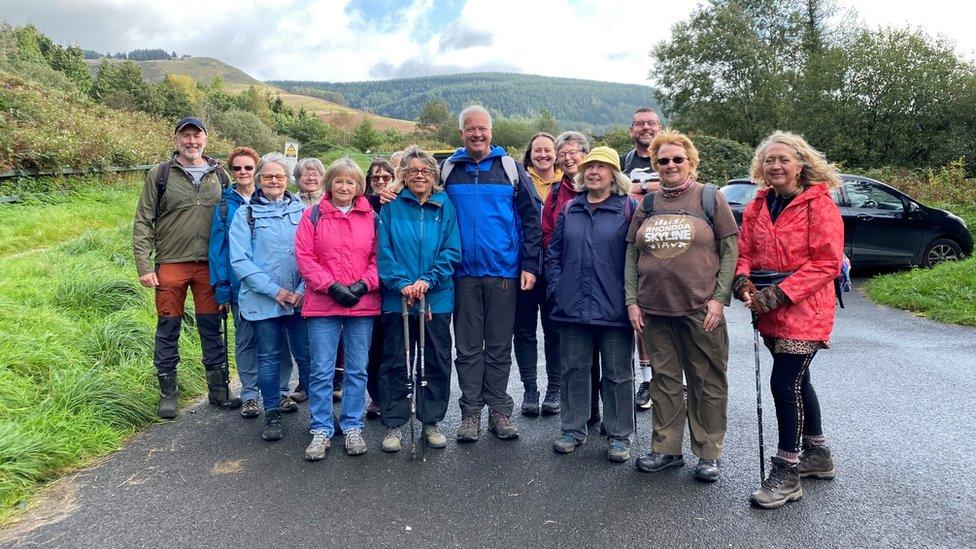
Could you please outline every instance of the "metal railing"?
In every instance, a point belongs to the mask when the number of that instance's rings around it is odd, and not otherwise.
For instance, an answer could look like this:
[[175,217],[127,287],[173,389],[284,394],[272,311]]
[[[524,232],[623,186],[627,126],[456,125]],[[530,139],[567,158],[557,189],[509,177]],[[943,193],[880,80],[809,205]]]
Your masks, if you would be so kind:
[[0,172],[0,180],[18,178],[16,195],[0,196],[0,203],[11,203],[20,201],[20,178],[55,177],[77,175],[86,175],[102,173],[116,173],[139,172],[149,171],[156,164],[142,164],[140,165],[120,167],[114,166],[98,168],[66,168],[59,170],[47,170],[17,169],[4,172]]

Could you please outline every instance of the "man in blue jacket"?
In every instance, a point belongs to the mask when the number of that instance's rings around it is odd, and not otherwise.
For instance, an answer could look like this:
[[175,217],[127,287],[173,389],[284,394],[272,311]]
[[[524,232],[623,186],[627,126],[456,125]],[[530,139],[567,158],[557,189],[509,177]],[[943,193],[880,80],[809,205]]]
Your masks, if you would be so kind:
[[541,234],[539,209],[534,205],[531,179],[522,166],[514,163],[500,146],[492,146],[492,118],[482,106],[466,107],[459,115],[459,132],[464,144],[445,162],[442,174],[446,192],[456,208],[462,251],[461,263],[455,274],[455,327],[456,367],[462,395],[459,400],[463,420],[457,434],[457,442],[473,442],[479,439],[481,410],[485,405],[489,407],[489,429],[501,440],[517,439],[519,433],[510,420],[514,404],[507,390],[510,369],[517,289],[532,290],[539,270]]

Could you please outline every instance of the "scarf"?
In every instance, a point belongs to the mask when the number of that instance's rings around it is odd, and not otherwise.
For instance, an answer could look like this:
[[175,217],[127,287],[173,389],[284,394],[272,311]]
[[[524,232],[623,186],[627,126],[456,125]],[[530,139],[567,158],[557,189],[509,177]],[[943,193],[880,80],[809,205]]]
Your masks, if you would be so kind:
[[675,199],[681,196],[690,189],[695,181],[693,177],[690,174],[683,183],[675,187],[667,187],[662,184],[661,190],[663,198],[668,199]]
[[318,204],[321,200],[324,194],[324,187],[316,191],[310,192],[300,191],[299,196],[300,200],[308,207]]

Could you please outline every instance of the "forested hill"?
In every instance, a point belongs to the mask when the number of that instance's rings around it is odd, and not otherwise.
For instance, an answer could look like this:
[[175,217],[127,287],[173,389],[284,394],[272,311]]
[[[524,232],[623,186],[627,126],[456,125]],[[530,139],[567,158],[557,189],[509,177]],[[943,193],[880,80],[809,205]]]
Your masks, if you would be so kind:
[[482,104],[494,114],[506,117],[534,117],[542,107],[547,107],[563,127],[584,130],[602,129],[627,124],[636,108],[643,106],[657,106],[653,96],[653,89],[647,86],[509,73],[467,73],[391,80],[341,83],[306,81],[276,81],[272,84],[285,89],[308,88],[339,93],[349,106],[396,118],[416,120],[427,102],[439,98],[445,100],[454,113],[474,101]]

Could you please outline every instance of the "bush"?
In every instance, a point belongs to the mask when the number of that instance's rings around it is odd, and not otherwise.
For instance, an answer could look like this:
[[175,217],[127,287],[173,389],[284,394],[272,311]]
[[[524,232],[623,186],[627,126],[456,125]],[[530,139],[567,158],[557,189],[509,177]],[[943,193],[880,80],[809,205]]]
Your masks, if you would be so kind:
[[722,187],[728,180],[739,177],[748,177],[749,169],[754,153],[753,148],[734,140],[701,135],[693,135],[691,137],[700,155],[699,175],[698,180],[703,183],[712,183]]
[[240,146],[248,146],[262,153],[278,150],[282,143],[282,139],[263,123],[259,117],[251,112],[240,110],[234,110],[218,114],[214,119],[213,125],[216,130],[220,132],[221,137]]

